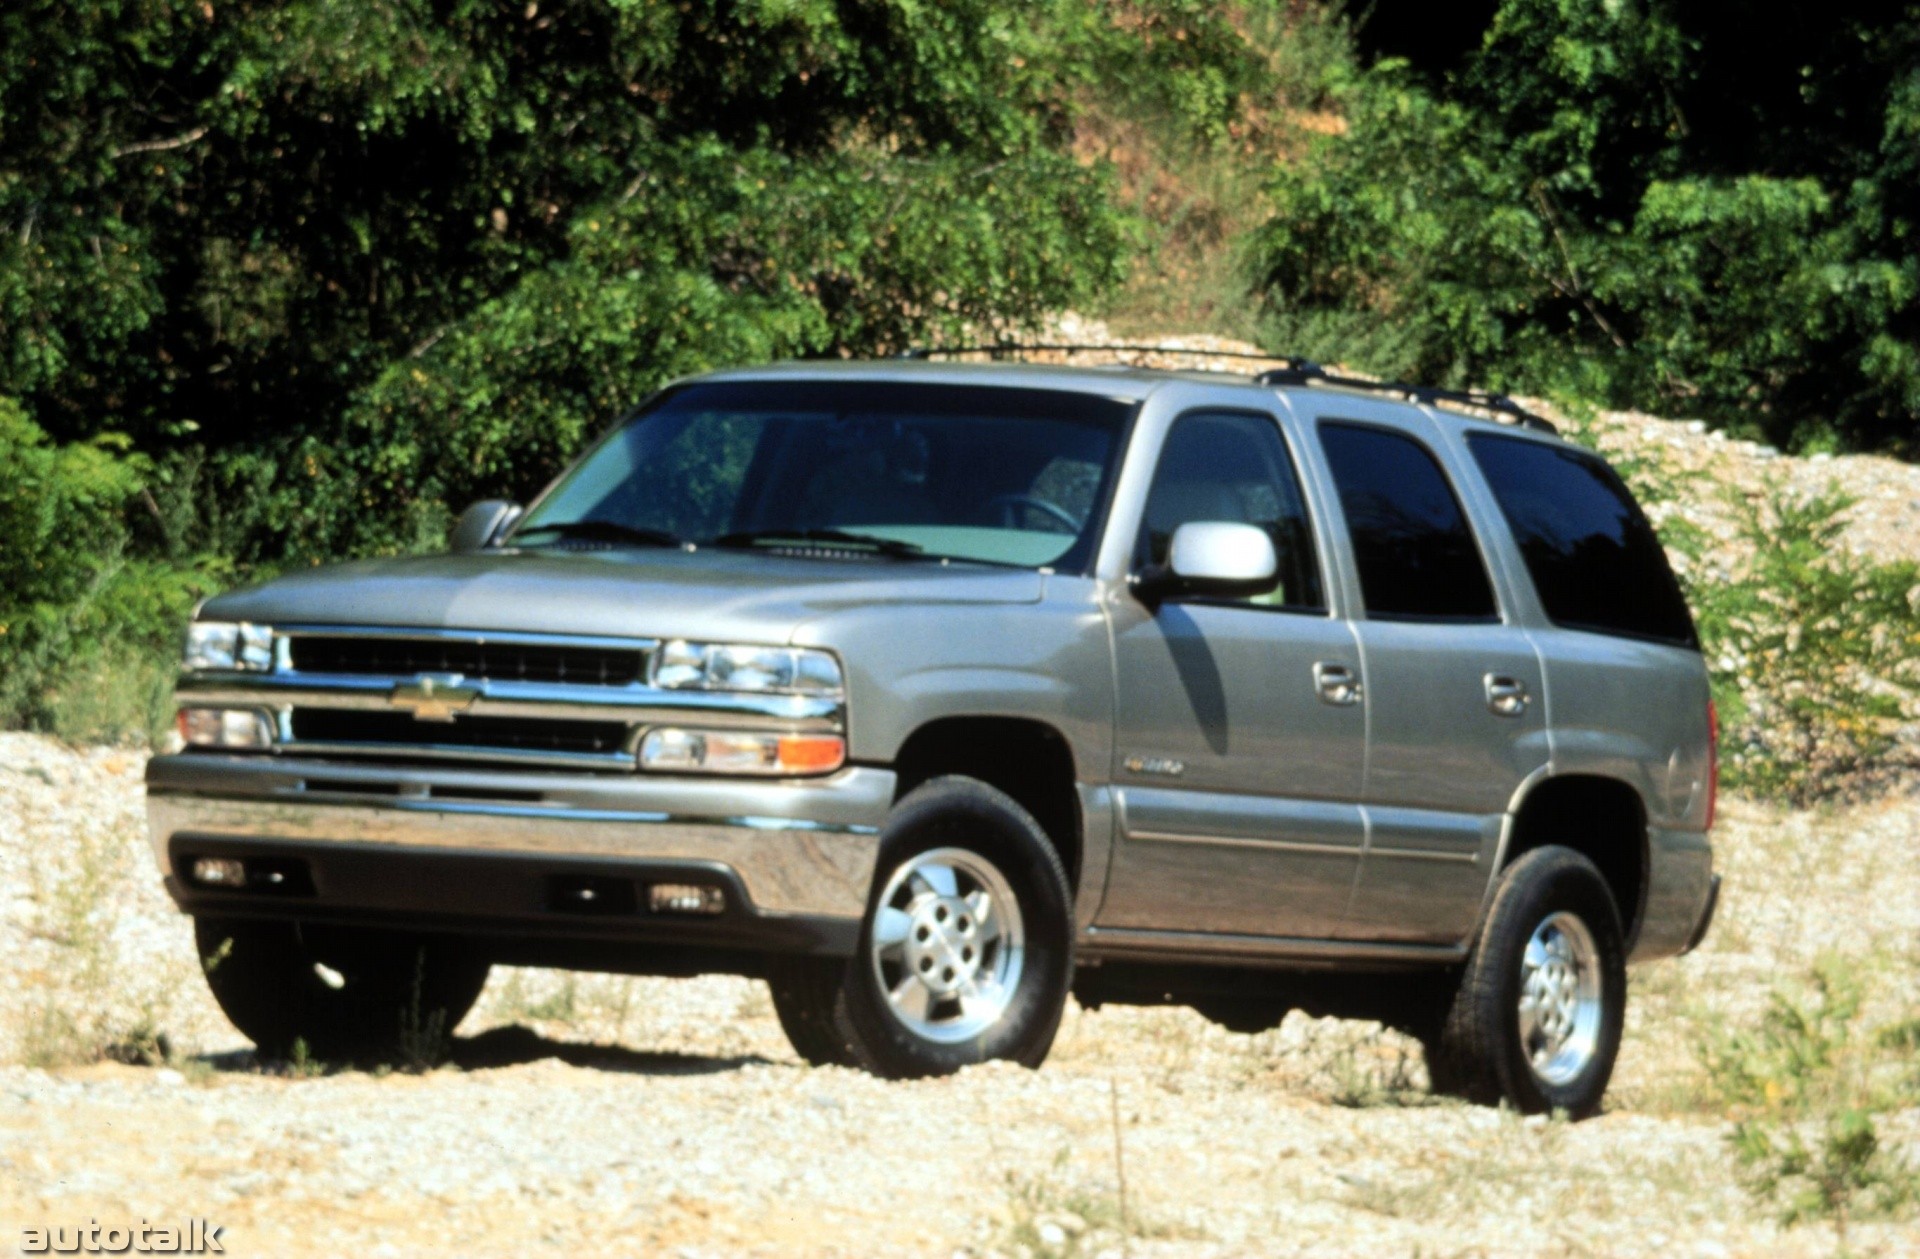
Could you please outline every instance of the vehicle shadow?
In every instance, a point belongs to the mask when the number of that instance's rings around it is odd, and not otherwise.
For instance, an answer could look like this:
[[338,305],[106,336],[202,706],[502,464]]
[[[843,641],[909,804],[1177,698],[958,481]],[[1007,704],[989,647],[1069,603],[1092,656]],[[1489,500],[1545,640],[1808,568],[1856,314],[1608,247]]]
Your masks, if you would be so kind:
[[[447,1043],[444,1064],[466,1071],[501,1069],[554,1059],[573,1066],[609,1072],[667,1076],[693,1076],[725,1073],[756,1065],[774,1065],[775,1060],[757,1054],[713,1056],[666,1051],[637,1050],[618,1045],[571,1042],[552,1039],[517,1023],[469,1036],[456,1036]],[[342,1071],[377,1071],[401,1066],[394,1062],[283,1061],[262,1058],[252,1049],[197,1054],[194,1061],[217,1073],[262,1074],[300,1078],[335,1074]]]
[[757,1054],[718,1057],[667,1051],[643,1051],[618,1045],[583,1043],[553,1040],[519,1024],[491,1029],[473,1036],[456,1037],[451,1041],[449,1061],[463,1070],[495,1069],[557,1058],[568,1065],[606,1071],[659,1075],[704,1075],[734,1071],[750,1065],[769,1065],[774,1061]]

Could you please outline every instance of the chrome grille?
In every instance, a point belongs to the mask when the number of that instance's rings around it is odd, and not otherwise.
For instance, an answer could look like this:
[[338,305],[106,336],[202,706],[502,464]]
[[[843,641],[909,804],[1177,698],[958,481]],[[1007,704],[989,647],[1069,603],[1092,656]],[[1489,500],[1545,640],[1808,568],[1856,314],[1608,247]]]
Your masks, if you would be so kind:
[[640,729],[661,724],[725,725],[731,728],[805,732],[845,730],[842,703],[837,697],[681,691],[650,686],[645,672],[657,639],[385,627],[286,625],[276,627],[276,667],[270,672],[245,675],[215,672],[183,674],[176,690],[181,706],[264,708],[276,717],[276,752],[392,763],[464,761],[618,773],[636,772],[634,746]]

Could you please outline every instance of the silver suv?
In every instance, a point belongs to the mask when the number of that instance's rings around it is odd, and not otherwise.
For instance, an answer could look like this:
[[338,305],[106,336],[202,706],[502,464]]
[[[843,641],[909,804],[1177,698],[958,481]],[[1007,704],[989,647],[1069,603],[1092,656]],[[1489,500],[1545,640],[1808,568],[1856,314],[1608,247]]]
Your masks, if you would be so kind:
[[[343,563],[211,599],[192,623],[178,697],[185,751],[150,762],[152,840],[171,895],[193,917],[215,997],[263,1053],[355,1058],[389,1051],[407,1029],[449,1030],[475,1001],[492,962],[671,975],[723,972],[765,977],[792,1045],[805,1059],[912,1077],[999,1057],[1039,1065],[1067,1001],[1186,1004],[1235,1030],[1273,1027],[1290,1009],[1378,1019],[1421,1038],[1437,1089],[1529,1110],[1597,1108],[1622,1036],[1627,963],[1684,953],[1704,935],[1717,897],[1708,841],[1716,781],[1713,712],[1692,622],[1649,524],[1609,467],[1505,400],[1343,380],[1301,363],[1263,376],[894,361],[731,370],[674,384],[613,428],[526,509],[484,502],[462,516],[449,554]],[[1475,402],[1492,420],[1435,404]]]

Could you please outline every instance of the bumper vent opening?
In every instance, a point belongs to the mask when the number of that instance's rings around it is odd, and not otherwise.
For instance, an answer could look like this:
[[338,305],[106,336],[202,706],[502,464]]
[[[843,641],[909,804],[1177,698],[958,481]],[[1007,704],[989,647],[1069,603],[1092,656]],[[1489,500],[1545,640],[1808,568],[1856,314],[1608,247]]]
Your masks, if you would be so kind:
[[488,788],[462,785],[434,785],[429,787],[427,794],[430,799],[463,802],[542,804],[546,801],[544,793],[538,791]]
[[394,797],[401,795],[400,783],[387,781],[365,781],[354,779],[310,778],[304,780],[303,790],[307,792],[317,792]]
[[624,723],[517,717],[463,717],[450,723],[422,722],[405,713],[310,708],[294,710],[290,721],[295,742],[405,746],[432,746],[587,754],[615,754],[622,749],[629,729]]

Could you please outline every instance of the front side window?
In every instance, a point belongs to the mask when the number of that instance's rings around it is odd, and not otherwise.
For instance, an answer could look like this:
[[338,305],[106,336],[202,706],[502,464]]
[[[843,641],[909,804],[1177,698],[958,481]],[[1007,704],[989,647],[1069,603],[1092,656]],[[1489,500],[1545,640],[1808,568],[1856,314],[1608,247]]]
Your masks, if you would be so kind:
[[1136,569],[1165,562],[1175,529],[1188,522],[1250,523],[1266,532],[1273,541],[1278,561],[1279,585],[1265,594],[1230,602],[1302,611],[1326,610],[1309,521],[1292,462],[1273,418],[1239,413],[1198,413],[1180,417],[1167,435],[1147,500],[1136,555]]
[[824,381],[753,381],[693,385],[671,394],[597,444],[529,513],[510,539],[518,547],[560,545],[585,536],[608,542],[771,549],[837,559],[860,552],[1027,567],[1085,568],[1093,550],[1113,468],[1133,403],[1063,392],[966,386]]
[[1428,621],[1488,621],[1497,619],[1496,601],[1478,547],[1457,497],[1433,454],[1421,443],[1399,432],[1347,422],[1322,422],[1319,438],[1342,503],[1368,618]]
[[1467,442],[1513,532],[1547,616],[1559,626],[1695,646],[1697,641],[1690,614],[1652,527],[1616,474],[1600,458],[1565,447],[1497,434],[1474,433]]

